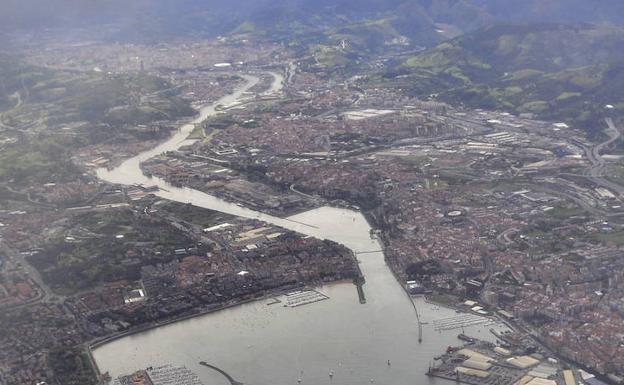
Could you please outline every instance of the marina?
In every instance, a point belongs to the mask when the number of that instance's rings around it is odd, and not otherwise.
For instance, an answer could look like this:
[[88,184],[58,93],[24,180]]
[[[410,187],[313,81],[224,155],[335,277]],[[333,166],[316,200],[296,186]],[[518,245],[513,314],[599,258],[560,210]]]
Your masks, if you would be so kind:
[[305,305],[329,299],[329,297],[315,290],[308,290],[304,291],[298,291],[289,293],[285,295],[285,307],[296,307]]
[[197,374],[185,367],[177,367],[170,365],[164,365],[156,368],[151,367],[132,375],[125,376],[117,378],[113,383],[113,385],[203,385]]
[[462,314],[456,316],[447,318],[439,319],[433,321],[434,325],[434,329],[437,331],[446,330],[452,330],[464,328],[468,326],[481,325],[488,326],[495,322],[492,319],[481,316],[469,314]]

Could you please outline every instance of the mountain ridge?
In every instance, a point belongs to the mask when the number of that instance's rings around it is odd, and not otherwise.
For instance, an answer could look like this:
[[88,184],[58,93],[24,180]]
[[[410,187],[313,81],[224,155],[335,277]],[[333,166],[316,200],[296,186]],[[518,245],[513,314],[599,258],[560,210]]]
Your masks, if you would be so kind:
[[273,31],[296,24],[311,29],[335,28],[343,25],[395,16],[395,27],[417,42],[432,44],[445,38],[441,35],[437,36],[437,41],[430,38],[437,30],[436,24],[445,24],[465,33],[490,25],[504,23],[540,22],[599,23],[624,23],[624,3],[614,0],[597,0],[590,2],[583,0],[529,0],[510,6],[507,0],[322,0],[239,0],[228,2],[213,0],[135,0],[131,2],[120,0],[108,0],[103,2],[72,0],[6,0],[0,19],[0,29],[11,30],[19,28],[64,28],[115,25],[120,32],[112,36],[116,39],[157,39],[175,36],[213,36],[235,32],[242,25],[250,23],[269,34]]
[[548,120],[563,120],[586,128],[590,134],[600,131],[600,117],[604,115],[604,106],[611,103],[614,107],[613,112],[624,111],[618,87],[624,84],[624,29],[612,26],[544,24],[532,25],[523,24],[490,26],[445,42],[395,64],[372,80],[388,87],[402,87],[410,94],[425,98],[434,96],[448,102],[473,108],[499,109],[517,113],[529,113]]

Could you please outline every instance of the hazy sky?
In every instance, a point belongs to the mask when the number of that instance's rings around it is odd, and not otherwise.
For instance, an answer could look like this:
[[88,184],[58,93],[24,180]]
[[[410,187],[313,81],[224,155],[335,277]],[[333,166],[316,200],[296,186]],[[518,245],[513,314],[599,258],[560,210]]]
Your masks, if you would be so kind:
[[416,0],[0,0],[0,29],[31,28],[56,26],[84,26],[113,21],[128,25],[141,18],[144,26],[151,28],[165,25],[169,27],[181,24],[180,17],[200,22],[192,27],[207,25],[201,20],[210,20],[216,24],[237,20],[234,13],[243,18],[283,12],[287,9],[301,12],[299,16],[310,15],[320,8],[337,5],[339,12],[355,13],[362,17],[374,16],[375,11],[399,12],[396,7],[399,2],[421,8],[435,19],[463,22],[476,16],[496,22],[522,21],[589,22],[611,21],[620,24],[624,21],[624,0]]
[[[129,17],[135,15],[138,10],[150,8],[150,4],[156,0],[0,0],[0,19],[5,26],[28,28],[33,27],[55,25],[68,22],[79,23],[83,20],[86,24],[91,20],[107,20],[113,15],[117,17],[125,15]],[[170,0],[159,0],[160,4]]]

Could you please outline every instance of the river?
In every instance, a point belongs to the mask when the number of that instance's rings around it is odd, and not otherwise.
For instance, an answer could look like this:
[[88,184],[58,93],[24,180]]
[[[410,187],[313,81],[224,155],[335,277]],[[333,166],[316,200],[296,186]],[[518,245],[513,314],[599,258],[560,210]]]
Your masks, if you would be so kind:
[[[442,353],[448,345],[458,345],[457,330],[439,332],[434,329],[434,320],[459,316],[455,311],[426,303],[421,297],[415,299],[423,326],[423,342],[418,343],[418,324],[409,298],[386,264],[379,243],[370,237],[370,227],[361,213],[352,210],[324,207],[286,218],[279,218],[254,211],[192,189],[174,187],[157,177],[147,178],[139,169],[139,163],[165,151],[175,150],[187,142],[186,137],[196,123],[215,113],[214,106],[234,103],[249,89],[258,83],[258,78],[246,75],[246,83],[234,93],[201,110],[199,117],[190,124],[185,125],[168,141],[125,162],[113,170],[98,170],[98,177],[111,183],[157,185],[162,189],[156,193],[159,197],[247,218],[255,218],[307,235],[339,242],[358,253],[361,270],[365,276],[366,304],[360,304],[355,286],[351,283],[335,283],[318,288],[331,299],[295,308],[288,308],[259,301],[182,321],[123,338],[94,349],[93,355],[101,371],[109,371],[113,377],[147,367],[167,364],[184,365],[197,373],[206,385],[227,384],[221,375],[198,364],[201,360],[223,369],[239,381],[249,385],[279,385],[296,384],[299,378],[303,384],[376,384],[393,385],[447,383],[423,376],[433,357]],[[487,325],[465,327],[465,334],[492,340]],[[278,93],[283,82],[283,77],[276,77],[271,90]]]

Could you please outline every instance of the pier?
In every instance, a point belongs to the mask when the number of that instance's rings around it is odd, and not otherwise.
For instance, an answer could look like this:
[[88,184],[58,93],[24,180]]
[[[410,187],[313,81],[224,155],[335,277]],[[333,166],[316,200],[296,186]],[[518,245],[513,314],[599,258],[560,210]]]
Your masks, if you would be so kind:
[[364,291],[363,286],[365,282],[365,278],[362,276],[360,276],[354,279],[354,283],[356,286],[360,303],[364,304],[366,303],[366,299]]
[[217,367],[209,364],[203,361],[202,361],[198,363],[203,366],[207,367],[216,371],[223,375],[230,383],[232,385],[245,385],[241,382],[238,382],[231,376],[228,373]]

